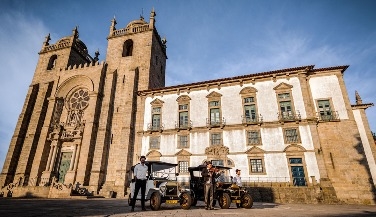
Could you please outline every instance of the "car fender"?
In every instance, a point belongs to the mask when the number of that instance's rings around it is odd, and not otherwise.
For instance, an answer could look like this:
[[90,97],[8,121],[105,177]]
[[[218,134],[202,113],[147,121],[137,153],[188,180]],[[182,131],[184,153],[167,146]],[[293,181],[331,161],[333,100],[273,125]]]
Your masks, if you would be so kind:
[[157,192],[159,196],[160,195],[161,195],[159,188],[150,188],[148,192],[148,194],[147,194],[145,199],[149,200],[151,196],[154,192]]

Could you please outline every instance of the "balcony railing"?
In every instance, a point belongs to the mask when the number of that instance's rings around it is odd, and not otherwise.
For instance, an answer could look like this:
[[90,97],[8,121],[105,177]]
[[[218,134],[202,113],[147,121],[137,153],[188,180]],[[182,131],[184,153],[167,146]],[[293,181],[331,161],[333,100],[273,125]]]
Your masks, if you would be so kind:
[[223,116],[222,120],[212,120],[208,118],[206,120],[206,126],[209,128],[219,127],[222,128],[225,126],[226,122],[224,117]]
[[261,124],[263,122],[263,118],[261,114],[260,113],[259,117],[257,116],[253,117],[249,116],[242,116],[242,122],[244,125],[248,125]]
[[280,122],[298,121],[302,120],[301,119],[301,116],[299,111],[296,112],[298,113],[294,113],[293,111],[290,111],[286,112],[278,113],[278,118]]
[[191,120],[188,122],[183,123],[175,122],[175,129],[179,131],[180,130],[188,130],[192,129],[192,122]]
[[317,113],[318,121],[323,122],[336,121],[340,121],[339,116],[337,111],[333,111],[329,112],[326,112],[326,114]]
[[159,132],[163,131],[164,127],[164,124],[156,125],[152,125],[154,124],[149,123],[147,127],[147,130],[151,132],[155,131],[159,131]]

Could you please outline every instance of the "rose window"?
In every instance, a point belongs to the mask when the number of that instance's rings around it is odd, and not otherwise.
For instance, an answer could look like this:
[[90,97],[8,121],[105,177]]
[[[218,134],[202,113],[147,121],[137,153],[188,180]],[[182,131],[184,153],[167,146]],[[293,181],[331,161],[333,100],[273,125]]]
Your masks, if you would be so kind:
[[69,104],[70,102],[70,108],[73,109],[77,110],[81,110],[85,109],[88,105],[89,104],[88,102],[90,98],[89,95],[88,91],[83,89],[80,89],[73,93],[73,94],[70,99]]

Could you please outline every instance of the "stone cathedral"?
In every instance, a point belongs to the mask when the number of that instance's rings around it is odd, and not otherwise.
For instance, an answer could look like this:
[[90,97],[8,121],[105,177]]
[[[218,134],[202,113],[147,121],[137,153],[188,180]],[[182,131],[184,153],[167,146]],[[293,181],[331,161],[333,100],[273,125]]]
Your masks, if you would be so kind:
[[39,53],[39,60],[14,132],[0,177],[1,196],[69,198],[76,189],[83,189],[92,196],[116,197],[121,198],[126,197],[130,179],[130,167],[138,162],[139,156],[146,155],[147,159],[176,163],[179,173],[178,180],[184,183],[189,181],[188,167],[200,165],[206,160],[210,160],[216,165],[231,167],[233,172],[241,168],[243,183],[253,189],[253,196],[256,201],[327,203],[352,203],[375,204],[376,149],[365,111],[372,103],[363,103],[359,93],[355,94],[356,102],[352,105],[342,76],[349,66],[318,68],[311,65],[233,77],[165,87],[166,53],[166,39],[160,37],[155,25],[156,14],[153,8],[148,22],[142,17],[129,23],[125,28],[117,28],[115,18],[110,21],[106,61],[99,62],[99,51],[91,57],[85,44],[80,40],[77,28],[73,29],[72,34],[52,44],[50,34],[46,38]]

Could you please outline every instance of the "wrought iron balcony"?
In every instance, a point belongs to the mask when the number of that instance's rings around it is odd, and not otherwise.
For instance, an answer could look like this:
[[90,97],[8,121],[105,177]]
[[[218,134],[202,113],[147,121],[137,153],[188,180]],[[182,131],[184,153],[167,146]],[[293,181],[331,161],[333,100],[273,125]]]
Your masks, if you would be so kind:
[[261,114],[260,113],[259,117],[255,116],[256,117],[246,116],[242,116],[242,122],[244,125],[248,125],[261,124],[263,122],[263,118]]
[[154,125],[151,123],[149,123],[147,127],[147,130],[151,132],[154,132],[159,131],[159,132],[163,131],[164,127],[164,124]]
[[206,120],[206,126],[209,128],[219,127],[222,128],[225,126],[226,122],[224,117],[223,116],[222,120],[212,120],[208,118]]
[[290,111],[286,112],[278,113],[278,118],[280,122],[286,122],[299,121],[301,120],[301,116],[299,111],[296,112],[298,113],[294,113],[293,111]]
[[179,131],[180,130],[188,130],[192,129],[192,121],[190,120],[189,122],[179,123],[180,122],[175,122],[175,129]]
[[331,111],[329,112],[325,112],[327,113],[323,114],[319,112],[317,113],[318,121],[321,122],[338,121],[340,121],[339,116],[337,111]]

